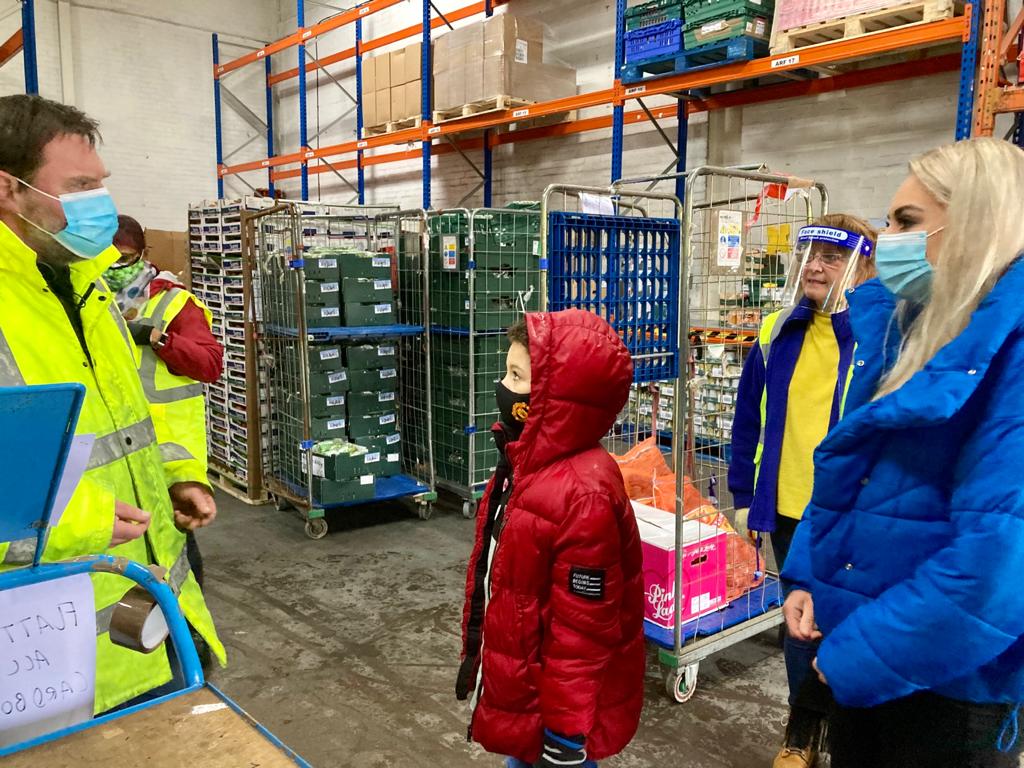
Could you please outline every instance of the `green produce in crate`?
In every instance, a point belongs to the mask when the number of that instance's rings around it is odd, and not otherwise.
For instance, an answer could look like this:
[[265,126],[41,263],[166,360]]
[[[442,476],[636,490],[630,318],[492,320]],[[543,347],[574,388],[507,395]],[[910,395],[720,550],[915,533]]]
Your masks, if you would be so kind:
[[[379,463],[379,454],[375,457],[368,448],[351,442],[343,438],[337,438],[314,443],[312,450],[312,473],[314,477],[340,482],[352,480],[376,472],[375,465]],[[301,470],[306,471],[306,452],[300,449]]]
[[396,406],[396,393],[392,391],[353,392],[348,394],[348,413],[350,418],[363,415],[377,415],[386,413],[394,410]]
[[365,369],[358,369],[354,368],[349,371],[348,381],[352,390],[359,392],[387,391],[394,390],[397,385],[397,368]]
[[366,369],[397,368],[397,349],[393,342],[383,344],[350,346],[346,348],[346,361],[348,366],[353,369]]
[[386,303],[392,301],[394,293],[391,277],[377,279],[354,277],[345,277],[342,282],[342,295],[345,303]]
[[345,325],[349,327],[382,327],[396,324],[395,305],[393,301],[375,303],[357,303],[345,302],[344,307]]

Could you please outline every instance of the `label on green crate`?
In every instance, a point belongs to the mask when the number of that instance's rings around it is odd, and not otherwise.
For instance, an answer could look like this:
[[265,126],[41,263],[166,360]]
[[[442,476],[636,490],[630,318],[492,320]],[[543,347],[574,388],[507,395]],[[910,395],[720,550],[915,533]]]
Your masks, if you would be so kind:
[[336,318],[340,317],[340,309],[336,307],[328,307],[326,308],[321,308],[321,318]]
[[443,236],[442,241],[442,268],[445,270],[454,271],[458,270],[458,236]]
[[347,371],[339,371],[328,375],[328,381],[330,384],[334,384],[342,382],[347,380]]
[[375,268],[390,268],[391,262],[389,258],[383,257],[374,257],[372,260],[372,266]]
[[378,451],[377,453],[367,453],[364,457],[364,464],[380,463],[381,455]]
[[336,407],[345,405],[345,396],[341,395],[342,396],[331,396],[327,398],[326,403],[328,407]]
[[392,306],[389,302],[388,304],[378,304],[374,306],[374,313],[377,315],[388,314],[392,312]]
[[395,414],[386,414],[379,417],[379,422],[382,426],[395,423],[396,419]]
[[[322,478],[326,477],[324,457],[313,455],[312,458],[312,474],[317,477]],[[303,470],[305,470],[305,454],[302,454],[303,463]]]
[[320,284],[320,293],[335,293],[339,292],[340,288],[339,283],[335,282],[328,282]]
[[400,454],[396,453],[389,453],[387,456],[387,463],[395,463],[400,461]]
[[329,431],[333,431],[341,429],[345,429],[346,423],[345,419],[337,419],[333,420],[329,420],[327,423],[327,428]]
[[540,240],[534,240],[532,246],[532,253],[535,257],[540,255]]
[[340,359],[340,349],[336,348],[331,349],[323,350],[319,351],[319,357],[321,361],[334,360]]
[[364,486],[369,485],[374,485],[374,475],[364,475],[359,478],[360,484]]
[[397,369],[382,369],[380,373],[380,378],[384,379],[397,378]]
[[397,444],[400,440],[400,435],[395,433],[394,435],[390,435],[386,437],[386,445],[392,445]]
[[392,286],[391,280],[390,279],[386,280],[374,280],[374,289],[380,291],[387,290],[391,290]]
[[378,353],[377,353],[379,357],[390,356],[395,356],[395,347],[378,347]]
[[318,259],[318,264],[321,269],[338,269],[338,263],[336,259]]
[[378,396],[378,402],[382,403],[387,402],[391,402],[395,400],[395,392],[381,392]]

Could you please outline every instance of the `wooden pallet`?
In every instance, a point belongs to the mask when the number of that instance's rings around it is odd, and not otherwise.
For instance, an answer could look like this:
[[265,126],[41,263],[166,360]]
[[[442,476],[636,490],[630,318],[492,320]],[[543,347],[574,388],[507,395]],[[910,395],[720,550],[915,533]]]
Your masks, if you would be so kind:
[[483,115],[494,112],[501,112],[520,107],[526,107],[536,102],[520,99],[505,95],[497,96],[468,103],[464,105],[443,110],[437,110],[433,112],[433,124],[435,125],[465,118]]
[[879,9],[786,30],[775,30],[772,34],[771,55],[776,55],[788,53],[810,46],[842,40],[852,39],[895,28],[933,22],[950,18],[957,14],[959,4],[954,0],[920,0],[916,2],[899,3]]
[[406,130],[412,128],[420,128],[422,124],[422,116],[417,116],[396,121],[390,121],[381,125],[369,127],[364,127],[363,132],[364,138],[369,137],[389,134],[402,130]]
[[269,501],[269,495],[263,490],[254,491],[243,481],[226,468],[219,466],[211,461],[208,470],[208,478],[213,485],[243,503],[253,506],[263,505]]

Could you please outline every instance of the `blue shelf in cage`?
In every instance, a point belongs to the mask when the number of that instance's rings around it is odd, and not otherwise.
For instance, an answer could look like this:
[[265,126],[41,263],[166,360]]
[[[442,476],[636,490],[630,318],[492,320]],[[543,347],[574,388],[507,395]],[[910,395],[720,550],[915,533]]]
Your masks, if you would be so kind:
[[608,321],[623,339],[634,360],[634,381],[641,384],[678,378],[678,340],[680,221],[672,218],[653,218],[554,211],[549,214],[549,296],[551,311],[577,308],[592,311]]
[[[748,620],[762,615],[782,605],[784,596],[779,579],[773,575],[768,575],[762,584],[729,603],[726,608],[690,621],[681,626],[683,642],[696,638],[712,636]],[[646,638],[655,645],[669,650],[674,649],[673,629],[659,626],[648,620],[644,620],[644,630]]]
[[[430,492],[429,486],[407,475],[399,475],[375,478],[375,494],[373,499],[340,503],[324,504],[314,497],[312,507],[327,510],[346,508],[416,496]],[[307,489],[282,477],[278,477],[279,481],[283,483],[296,495],[302,497],[307,493]]]
[[[424,331],[424,325],[401,325],[356,327],[307,327],[307,337],[314,341],[329,341],[378,337],[389,337],[414,336],[421,335]],[[298,339],[299,333],[297,328],[268,324],[265,329],[269,334]]]

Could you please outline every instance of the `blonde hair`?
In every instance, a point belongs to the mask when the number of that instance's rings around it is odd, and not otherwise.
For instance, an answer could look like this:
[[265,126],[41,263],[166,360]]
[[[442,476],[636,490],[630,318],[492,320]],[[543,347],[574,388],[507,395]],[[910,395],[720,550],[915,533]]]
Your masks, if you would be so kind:
[[[930,299],[906,335],[897,362],[883,380],[874,398],[879,398],[898,389],[920,370],[946,345],[966,328],[974,311],[1013,261],[1024,251],[1024,227],[1020,219],[1024,204],[1024,152],[1008,142],[990,138],[978,138],[940,147],[910,161],[910,171],[946,210],[947,218],[941,249],[936,258]],[[899,311],[906,312],[904,301]]]

